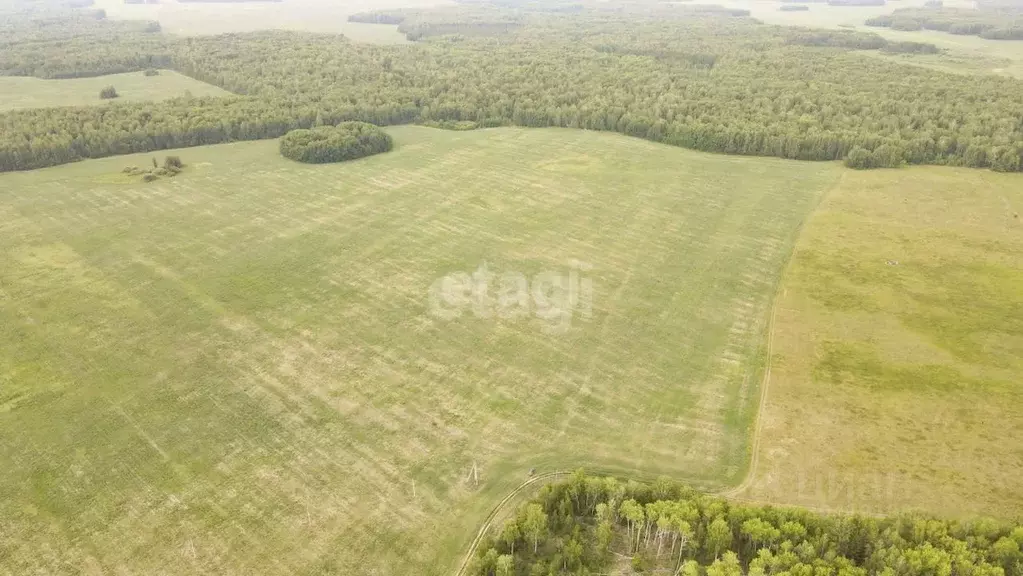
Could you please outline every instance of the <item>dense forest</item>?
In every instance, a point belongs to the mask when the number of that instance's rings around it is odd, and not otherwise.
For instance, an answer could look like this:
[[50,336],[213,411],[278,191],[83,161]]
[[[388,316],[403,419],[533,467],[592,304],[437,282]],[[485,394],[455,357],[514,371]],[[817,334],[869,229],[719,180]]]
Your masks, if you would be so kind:
[[568,480],[544,487],[536,498],[522,505],[513,516],[495,526],[477,550],[467,573],[476,576],[534,576],[624,573],[622,563],[636,571],[691,576],[867,576],[1023,576],[1023,527],[985,520],[958,522],[911,516],[882,519],[872,517],[825,515],[804,510],[766,507],[734,503],[701,493],[665,479],[649,485],[588,476],[579,471]]
[[935,30],[960,35],[973,35],[992,40],[1023,40],[1023,8],[978,9],[946,8],[939,5],[933,5],[928,7],[899,9],[890,15],[883,15],[870,18],[866,22],[867,26],[886,27],[902,31]]
[[935,51],[931,44],[889,42],[876,35],[843,30],[825,31],[769,26],[719,7],[638,2],[618,6],[565,4],[542,10],[515,3],[511,8],[485,3],[410,13],[401,22],[422,39],[407,46],[359,45],[338,36],[276,31],[187,38],[164,35],[154,24],[109,22],[95,14],[24,16],[0,42],[0,73],[58,78],[168,67],[240,95],[226,98],[182,98],[156,103],[117,103],[102,107],[19,110],[0,115],[0,171],[32,169],[87,158],[239,140],[279,137],[292,130],[356,120],[381,125],[416,123],[464,128],[510,125],[555,126],[614,131],[659,142],[713,152],[813,160],[844,160],[854,148],[870,155],[869,165],[946,164],[1019,171],[1023,165],[1023,81],[998,77],[962,77],[862,56],[856,50]]

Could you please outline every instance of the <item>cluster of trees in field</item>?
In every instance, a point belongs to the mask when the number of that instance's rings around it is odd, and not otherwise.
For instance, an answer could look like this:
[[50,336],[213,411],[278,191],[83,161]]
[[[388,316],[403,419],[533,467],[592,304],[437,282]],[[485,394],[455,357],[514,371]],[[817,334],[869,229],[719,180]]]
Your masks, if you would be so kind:
[[587,476],[580,471],[568,480],[544,487],[536,498],[522,505],[513,517],[495,527],[477,550],[468,573],[474,576],[536,576],[606,574],[622,559],[630,559],[635,571],[690,576],[763,576],[767,575],[846,576],[888,575],[893,576],[1023,576],[1023,527],[986,520],[959,523],[922,517],[872,518],[856,516],[829,516],[808,511],[737,504],[699,493],[666,479],[648,485]]
[[906,41],[890,41],[882,49],[882,51],[894,53],[925,54],[936,54],[941,51],[933,44],[929,43]]
[[465,35],[433,37],[411,46],[358,45],[341,37],[280,31],[179,38],[111,25],[111,35],[85,34],[74,55],[63,54],[72,43],[58,26],[58,39],[0,51],[0,63],[17,61],[4,69],[51,77],[56,69],[71,76],[81,70],[170,68],[243,96],[215,99],[179,99],[156,103],[119,103],[105,107],[14,111],[0,115],[0,171],[36,168],[86,158],[240,140],[279,137],[291,130],[356,120],[381,125],[413,122],[444,126],[556,126],[613,131],[668,144],[714,152],[814,160],[844,160],[854,148],[894,154],[901,162],[958,165],[1018,170],[1023,162],[1023,81],[998,77],[962,77],[855,55],[851,50],[888,49],[893,45],[876,35],[850,31],[819,31],[766,26],[748,18],[698,13],[657,3],[649,14],[620,9],[549,12],[462,7],[435,17],[435,22],[472,26],[479,22],[518,23],[518,28],[492,36]]
[[942,31],[959,35],[974,35],[993,40],[1023,40],[1023,8],[1016,9],[982,10],[947,8],[940,6],[899,9],[889,15],[881,15],[870,18],[865,22],[869,26],[884,27],[905,31],[915,31],[924,29]]
[[351,22],[377,24],[396,25],[400,24],[406,19],[406,15],[399,11],[376,11],[374,12],[362,12],[350,15],[347,20]]
[[828,0],[827,3],[831,6],[882,6],[887,4],[886,0]]
[[122,173],[134,176],[141,176],[144,182],[152,182],[157,180],[161,177],[173,177],[179,174],[184,168],[184,164],[179,156],[166,156],[162,168],[155,157],[152,160],[152,169],[144,169],[137,166],[128,166],[123,169]]
[[311,129],[299,129],[288,132],[280,140],[280,153],[286,158],[305,163],[331,163],[351,160],[389,151],[393,148],[392,138],[377,126],[363,122],[348,121],[334,126],[318,126]]
[[57,165],[83,159],[207,145],[234,141],[278,138],[292,130],[352,120],[367,121],[383,125],[411,123],[416,119],[415,110],[389,106],[346,106],[324,113],[316,105],[292,106],[284,102],[278,108],[256,98],[205,98],[175,98],[161,103],[120,103],[108,106],[18,110],[0,116],[0,171],[25,170]]

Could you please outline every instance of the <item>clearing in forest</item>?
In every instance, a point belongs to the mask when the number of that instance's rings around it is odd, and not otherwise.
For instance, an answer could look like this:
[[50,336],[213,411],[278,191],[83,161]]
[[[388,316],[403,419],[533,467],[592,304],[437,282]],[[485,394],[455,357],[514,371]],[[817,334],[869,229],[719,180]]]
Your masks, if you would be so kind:
[[[142,72],[135,72],[77,79],[43,79],[28,77],[0,77],[0,111],[31,108],[96,105],[120,102],[156,101],[184,96],[189,93],[196,97],[207,96],[231,96],[230,92],[170,70],[159,70],[159,75],[147,76]],[[100,99],[100,91],[109,86],[114,87],[120,97],[112,99]]]
[[[806,27],[810,28],[855,29],[860,32],[876,34],[894,42],[918,42],[934,44],[941,52],[937,54],[896,54],[875,50],[858,52],[864,57],[879,58],[941,71],[962,74],[990,74],[1023,78],[1023,41],[994,40],[931,30],[901,31],[889,28],[866,26],[865,22],[872,17],[891,14],[898,9],[923,6],[927,0],[910,0],[876,6],[832,6],[822,2],[802,3],[810,9],[803,11],[781,11],[782,6],[792,6],[793,2],[750,0],[727,0],[721,3],[730,7],[750,10],[752,17],[769,24]],[[974,2],[945,0],[944,7],[974,8]]]
[[[501,129],[461,132],[398,126],[394,151],[347,163],[309,166],[283,159],[272,140],[172,151],[187,164],[181,175],[146,184],[120,172],[125,165],[145,166],[153,155],[109,158],[0,177],[0,516],[0,573],[54,573],[84,571],[158,574],[449,574],[489,509],[534,468],[539,472],[580,467],[633,476],[667,474],[712,489],[739,481],[747,467],[749,430],[757,401],[767,310],[801,223],[844,170],[836,164],[711,155],[612,134],[562,129]],[[462,303],[450,297],[483,266],[497,278],[525,280],[523,316],[466,292]],[[551,278],[572,278],[578,297],[555,318],[550,303],[565,302]]]
[[756,473],[747,496],[776,503],[882,512],[916,509],[944,516],[983,514],[1012,518],[1023,515],[1023,405],[1020,401],[1023,342],[1023,177],[967,169],[916,167],[893,171],[848,172],[804,229],[778,301],[773,340],[773,358]]
[[347,21],[350,15],[373,10],[424,9],[453,3],[453,0],[290,0],[286,1],[244,0],[170,2],[129,4],[118,0],[97,0],[95,6],[105,10],[109,18],[121,20],[157,20],[165,32],[181,35],[205,35],[259,31],[271,29],[291,30],[331,34],[342,34],[354,42],[373,44],[405,44],[409,42],[396,25],[372,24]]

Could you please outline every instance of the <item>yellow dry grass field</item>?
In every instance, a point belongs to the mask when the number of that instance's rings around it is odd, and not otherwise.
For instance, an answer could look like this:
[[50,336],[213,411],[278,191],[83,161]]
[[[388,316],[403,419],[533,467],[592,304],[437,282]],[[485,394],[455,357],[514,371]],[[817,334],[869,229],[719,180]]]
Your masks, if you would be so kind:
[[1023,515],[1023,419],[1023,238],[1023,178],[962,168],[916,168],[846,173],[804,229],[778,299],[773,342],[773,358],[757,467],[747,497],[783,504],[886,513],[918,509],[943,516],[987,515],[1012,518]]

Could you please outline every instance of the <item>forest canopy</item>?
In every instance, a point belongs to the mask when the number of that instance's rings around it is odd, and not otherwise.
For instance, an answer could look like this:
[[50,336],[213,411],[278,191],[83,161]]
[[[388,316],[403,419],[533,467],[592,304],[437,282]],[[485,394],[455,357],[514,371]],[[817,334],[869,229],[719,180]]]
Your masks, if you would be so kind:
[[1018,171],[1023,163],[1023,81],[993,76],[969,78],[862,56],[857,50],[932,52],[931,44],[894,43],[867,32],[776,27],[700,5],[628,4],[606,9],[556,3],[546,12],[528,1],[512,9],[484,3],[410,13],[401,21],[423,39],[410,46],[356,45],[339,36],[277,31],[183,38],[152,31],[149,25],[80,17],[26,16],[31,25],[13,26],[0,47],[0,73],[55,78],[168,68],[240,95],[226,98],[182,98],[155,103],[118,102],[99,110],[89,107],[21,110],[0,114],[0,171],[32,169],[87,158],[235,141],[279,137],[292,130],[357,120],[378,125],[414,123],[448,127],[553,126],[612,131],[667,144],[712,152],[812,160],[843,160],[857,147],[896,163],[968,166]]
[[287,133],[280,139],[280,153],[286,158],[305,163],[331,163],[351,160],[371,155],[389,151],[393,148],[392,138],[377,126],[362,122],[343,122],[335,126],[320,126],[309,129],[298,129]]
[[741,504],[701,493],[664,478],[650,485],[576,473],[568,480],[545,486],[537,497],[521,505],[516,514],[490,531],[473,556],[468,573],[474,576],[534,576],[620,573],[615,564],[627,561],[635,571],[693,576],[721,576],[812,575],[865,576],[869,574],[909,576],[1023,576],[1023,526],[984,520],[960,522],[913,516],[889,518],[829,515],[803,510]]

